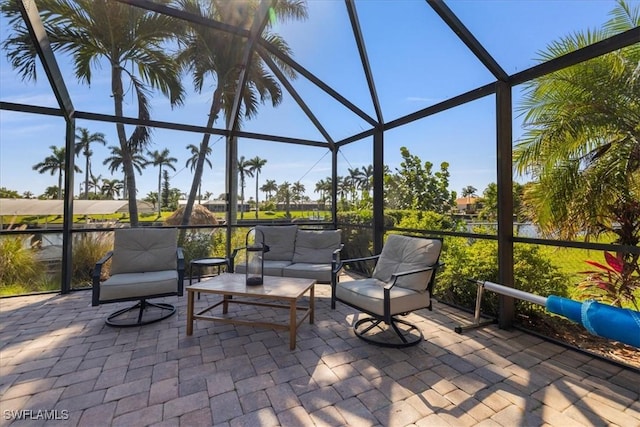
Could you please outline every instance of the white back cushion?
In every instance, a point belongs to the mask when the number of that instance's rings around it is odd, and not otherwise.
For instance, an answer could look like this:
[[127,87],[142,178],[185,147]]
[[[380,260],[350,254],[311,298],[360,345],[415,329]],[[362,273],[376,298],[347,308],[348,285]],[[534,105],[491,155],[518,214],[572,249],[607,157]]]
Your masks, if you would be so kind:
[[114,230],[114,254],[112,258],[111,274],[131,273],[173,270],[177,269],[177,229],[173,228],[159,229],[143,228],[119,229]]
[[295,243],[295,251],[293,257],[293,263],[331,263],[333,252],[340,247],[341,239],[341,230],[323,230],[319,231],[307,230],[298,230]]
[[[434,265],[438,259],[441,249],[441,240],[405,236],[392,234],[390,235],[385,243],[372,277],[387,283],[393,274],[428,267]],[[432,274],[431,269],[427,272],[409,275],[398,279],[395,286],[399,286],[418,291],[425,291]]]
[[264,234],[265,244],[269,246],[269,252],[264,253],[264,260],[276,260],[281,261],[286,260],[291,261],[293,257],[295,240],[296,239],[297,227],[296,225],[291,225],[289,226],[256,226],[255,228]]

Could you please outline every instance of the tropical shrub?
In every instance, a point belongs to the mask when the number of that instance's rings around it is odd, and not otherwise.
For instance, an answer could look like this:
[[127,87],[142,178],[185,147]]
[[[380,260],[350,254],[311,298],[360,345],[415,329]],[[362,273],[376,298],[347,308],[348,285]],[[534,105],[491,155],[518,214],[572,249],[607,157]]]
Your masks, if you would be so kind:
[[594,261],[586,260],[588,264],[596,268],[596,270],[584,271],[580,273],[588,275],[578,284],[577,288],[580,296],[585,299],[594,299],[598,301],[620,307],[626,304],[631,305],[638,311],[638,303],[636,295],[640,287],[640,274],[637,264],[634,269],[632,264],[626,263],[623,254],[619,253],[615,256],[608,252],[604,252],[606,265]]
[[406,211],[391,211],[387,213],[395,219],[398,228],[406,228],[422,230],[453,230],[457,228],[457,222],[449,215],[445,215],[430,211],[404,210]]
[[[92,280],[92,273],[97,261],[113,249],[113,232],[106,232],[97,232],[74,234],[72,246],[72,283],[75,285],[90,284]],[[103,267],[101,274],[104,280],[108,277],[110,270],[110,260]]]
[[[469,308],[475,307],[477,287],[467,279],[499,283],[498,276],[497,242],[484,239],[449,238],[445,240],[445,245],[441,259],[446,265],[438,275],[434,292],[436,296],[444,301],[454,303]],[[551,256],[538,246],[517,243],[514,247],[514,284],[517,289],[545,297],[549,295],[566,296],[569,277],[552,264]],[[498,314],[498,297],[492,292],[486,292],[483,297],[482,311],[486,314],[494,315]],[[524,301],[516,300],[517,313],[524,314],[544,310],[544,308]]]
[[[31,248],[25,245],[25,235],[17,235],[8,237],[4,236],[0,237],[0,287],[5,288],[17,285],[23,287],[34,283],[40,278],[40,274],[37,261]],[[27,236],[27,240],[32,236]]]
[[186,233],[182,245],[185,261],[185,266],[189,266],[190,261],[195,259],[209,257],[214,246],[213,235],[216,233],[209,231],[204,232],[202,231],[190,231]]

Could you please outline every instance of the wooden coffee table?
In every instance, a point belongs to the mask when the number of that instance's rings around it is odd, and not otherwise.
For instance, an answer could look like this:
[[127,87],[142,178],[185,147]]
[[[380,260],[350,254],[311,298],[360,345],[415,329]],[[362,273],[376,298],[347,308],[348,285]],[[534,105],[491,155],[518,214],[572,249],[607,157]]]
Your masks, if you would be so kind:
[[[298,328],[308,316],[310,325],[314,323],[314,289],[316,281],[311,279],[265,276],[263,286],[246,286],[244,274],[224,273],[186,287],[188,300],[187,315],[187,335],[193,335],[193,319],[218,321],[224,323],[281,329],[289,331],[290,350],[296,349],[296,333]],[[215,316],[207,313],[222,304],[222,314],[228,314],[228,306],[232,303],[277,308],[289,308],[289,320],[287,324],[268,322],[254,321]],[[222,294],[223,300],[195,313],[194,300],[195,292],[205,294]],[[309,306],[298,306],[298,301],[309,291]],[[302,317],[298,319],[298,311],[302,311]],[[270,301],[283,301],[286,303],[275,303]]]

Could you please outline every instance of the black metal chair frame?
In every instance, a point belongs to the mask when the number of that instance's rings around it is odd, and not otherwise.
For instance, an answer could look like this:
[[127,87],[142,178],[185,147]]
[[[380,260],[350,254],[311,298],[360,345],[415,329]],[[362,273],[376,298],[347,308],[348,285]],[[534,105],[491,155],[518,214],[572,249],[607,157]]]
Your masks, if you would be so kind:
[[[344,260],[340,260],[338,256],[334,256],[332,268],[332,278],[331,309],[335,309],[337,300],[370,316],[359,320],[353,326],[355,335],[369,343],[384,347],[401,348],[416,345],[422,341],[424,337],[420,329],[412,323],[397,317],[409,314],[408,312],[391,315],[391,289],[395,286],[398,278],[431,270],[433,271],[426,288],[429,293],[429,304],[425,308],[432,311],[432,293],[438,268],[445,264],[439,262],[439,256],[434,265],[427,267],[393,274],[389,282],[383,288],[384,295],[383,306],[384,311],[383,315],[379,315],[349,302],[337,298],[336,291],[338,284],[338,272],[346,265],[358,262],[378,261],[380,254],[371,256]],[[399,338],[399,342],[392,342],[376,339],[365,335],[375,328],[385,329],[380,323],[386,324],[386,329],[390,328]],[[409,329],[402,330],[397,324],[405,325]],[[440,238],[429,238],[435,240],[443,240]]]
[[[176,308],[172,304],[164,303],[157,303],[149,302],[148,299],[170,296],[183,296],[185,266],[183,249],[178,246],[176,255],[177,259],[178,282],[177,283],[176,292],[147,295],[143,297],[139,297],[115,299],[107,301],[100,301],[100,280],[103,266],[113,255],[114,251],[110,251],[96,263],[92,276],[92,306],[96,306],[103,304],[131,301],[138,301],[136,304],[130,307],[115,311],[108,316],[105,322],[107,325],[115,327],[132,327],[145,325],[163,320],[175,314]],[[118,321],[118,317],[124,314],[138,309],[138,316],[136,323]],[[144,312],[150,307],[161,309],[161,313],[168,311],[168,312],[159,316],[153,317],[147,320],[143,320]]]

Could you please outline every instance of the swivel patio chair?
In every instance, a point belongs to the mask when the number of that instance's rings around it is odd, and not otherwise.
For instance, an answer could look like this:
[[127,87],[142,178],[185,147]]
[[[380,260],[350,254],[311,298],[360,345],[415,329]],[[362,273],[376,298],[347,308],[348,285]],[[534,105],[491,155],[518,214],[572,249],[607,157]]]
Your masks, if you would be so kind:
[[[177,230],[173,228],[162,229],[142,228],[116,229],[114,233],[114,249],[97,262],[93,272],[93,285],[92,306],[127,301],[139,301],[133,306],[119,310],[108,316],[106,323],[111,326],[123,327],[140,326],[166,319],[175,313],[176,309],[173,305],[165,303],[151,303],[149,299],[183,294],[184,260],[182,249],[177,246]],[[100,282],[103,266],[111,258],[111,275],[106,281]],[[137,310],[137,316],[133,314]]]
[[[335,309],[337,300],[369,315],[357,321],[354,325],[354,332],[360,338],[370,343],[386,347],[405,347],[417,344],[424,339],[422,333],[415,325],[397,317],[423,308],[432,309],[431,295],[439,262],[443,239],[415,237],[390,234],[380,254],[368,257],[333,261],[331,308]],[[347,264],[371,260],[377,262],[370,278],[339,282],[339,271]]]

